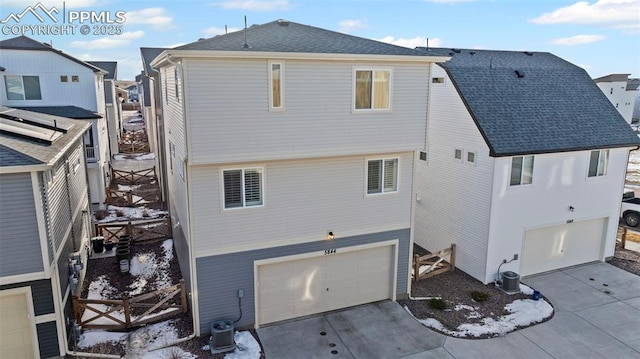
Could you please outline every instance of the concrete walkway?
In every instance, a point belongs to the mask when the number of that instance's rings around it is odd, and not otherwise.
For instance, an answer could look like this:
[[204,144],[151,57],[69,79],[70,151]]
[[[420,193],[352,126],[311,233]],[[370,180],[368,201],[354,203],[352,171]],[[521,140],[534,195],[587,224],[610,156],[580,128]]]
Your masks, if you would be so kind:
[[374,303],[343,311],[257,329],[267,359],[306,358],[390,358],[417,359],[440,358],[458,359],[481,358],[640,358],[640,277],[605,263],[592,263],[524,278],[523,282],[540,291],[554,305],[555,314],[552,320],[496,338],[480,340],[452,338],[434,332],[419,324],[395,302]]

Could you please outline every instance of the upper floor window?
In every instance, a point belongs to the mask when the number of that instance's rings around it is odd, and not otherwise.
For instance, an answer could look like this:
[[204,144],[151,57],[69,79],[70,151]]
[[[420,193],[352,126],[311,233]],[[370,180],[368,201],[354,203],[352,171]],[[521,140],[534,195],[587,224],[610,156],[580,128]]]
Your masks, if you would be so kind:
[[79,77],[78,75],[72,75],[71,78],[72,82],[76,83],[80,82]]
[[387,69],[355,69],[354,78],[354,104],[355,110],[386,110],[390,109],[391,77],[391,70]]
[[174,84],[175,90],[174,88],[176,100],[179,102],[180,101],[179,88],[179,79],[178,68],[177,65],[174,69]]
[[261,206],[263,205],[263,172],[262,168],[244,168],[240,169],[235,169],[223,170],[223,182],[224,204],[225,209]]
[[27,76],[5,75],[5,87],[8,100],[40,100],[42,99],[40,87],[39,76]]
[[63,82],[68,82],[68,76],[66,75],[61,75],[60,77],[60,81]]
[[443,77],[432,77],[432,83],[435,84],[444,84],[445,82],[445,78]]
[[270,109],[284,109],[283,99],[284,100],[283,96],[284,92],[283,83],[283,76],[284,64],[282,63],[270,62],[269,64],[270,70],[269,68],[270,91],[269,90],[270,102]]
[[534,160],[534,155],[530,155],[528,156],[517,156],[512,158],[511,163],[511,168],[510,185],[512,186],[532,184]]
[[609,157],[609,150],[607,149],[605,150],[599,150],[591,151],[589,164],[588,177],[592,177],[603,176],[607,174],[607,170]]
[[393,158],[391,159],[379,159],[367,161],[367,194],[375,194],[392,192],[396,192],[398,189],[398,158]]

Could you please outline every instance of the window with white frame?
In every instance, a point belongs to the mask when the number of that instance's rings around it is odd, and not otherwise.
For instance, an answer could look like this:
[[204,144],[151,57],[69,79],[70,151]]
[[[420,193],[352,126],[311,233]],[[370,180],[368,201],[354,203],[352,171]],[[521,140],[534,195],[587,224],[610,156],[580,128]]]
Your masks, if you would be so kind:
[[534,155],[530,155],[526,156],[520,156],[512,157],[511,162],[511,166],[510,185],[513,186],[524,185],[531,184],[533,175],[534,159]]
[[469,151],[467,152],[466,161],[469,163],[475,164],[476,160],[476,153],[474,152]]
[[227,169],[222,171],[223,181],[224,208],[227,209],[253,207],[263,205],[263,168],[242,168],[240,169]]
[[396,192],[398,189],[398,158],[391,158],[389,159],[375,159],[367,161],[367,194],[376,194],[392,192]]
[[170,140],[169,143],[169,153],[170,151],[169,159],[170,169],[170,173],[173,174],[173,159],[175,156],[175,146]]
[[269,62],[269,79],[270,85],[269,89],[270,103],[270,109],[276,110],[280,110],[284,108],[284,75],[284,64],[279,62]]
[[462,161],[463,155],[463,150],[461,149],[455,149],[454,152],[454,159],[460,161]]
[[597,150],[591,151],[589,164],[588,177],[606,176],[607,171],[609,156],[609,149],[603,150]]
[[8,75],[4,75],[7,100],[42,100],[40,85],[39,76],[30,76]]
[[391,85],[391,69],[374,69],[356,68],[354,71],[354,106],[355,110],[386,110],[390,109]]

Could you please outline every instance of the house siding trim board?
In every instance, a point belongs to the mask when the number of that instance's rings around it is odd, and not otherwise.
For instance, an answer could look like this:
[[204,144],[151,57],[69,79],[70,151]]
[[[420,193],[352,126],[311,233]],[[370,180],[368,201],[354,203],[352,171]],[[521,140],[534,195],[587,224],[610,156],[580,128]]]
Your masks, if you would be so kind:
[[406,228],[399,230],[373,233],[349,237],[342,237],[331,240],[326,240],[246,251],[206,257],[196,258],[196,280],[198,291],[196,298],[198,302],[199,335],[209,333],[211,321],[218,319],[237,319],[239,314],[237,293],[239,289],[244,289],[244,297],[242,301],[242,307],[243,317],[237,322],[237,327],[252,327],[255,323],[255,302],[256,296],[254,279],[256,262],[275,259],[288,256],[315,255],[326,250],[345,248],[363,245],[381,245],[393,240],[397,241],[397,253],[395,294],[399,298],[408,296],[409,279],[410,229]]

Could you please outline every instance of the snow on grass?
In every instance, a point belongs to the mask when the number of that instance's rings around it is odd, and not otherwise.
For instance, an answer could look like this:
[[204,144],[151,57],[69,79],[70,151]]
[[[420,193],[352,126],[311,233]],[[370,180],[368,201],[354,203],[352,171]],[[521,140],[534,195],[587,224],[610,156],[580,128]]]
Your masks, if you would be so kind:
[[128,333],[109,332],[102,330],[86,330],[82,335],[78,343],[78,347],[82,349],[92,347],[99,344],[106,343],[118,343],[122,341],[127,337]]
[[129,294],[132,296],[142,294],[142,290],[147,284],[150,279],[155,278],[154,288],[159,289],[168,287],[172,285],[168,270],[170,266],[170,262],[173,257],[173,242],[171,238],[163,242],[162,247],[165,255],[158,259],[154,253],[141,253],[132,258],[130,264],[130,274],[137,277],[130,287],[132,289]]
[[138,208],[132,207],[121,207],[109,205],[107,208],[108,214],[107,216],[100,220],[97,220],[98,223],[108,223],[112,222],[133,220],[140,219],[153,219],[158,218],[167,214],[167,211],[155,210],[142,207]]
[[[482,319],[481,323],[467,323],[459,325],[454,331],[446,328],[437,320],[433,318],[421,319],[415,318],[422,324],[451,336],[460,337],[479,337],[484,335],[495,336],[500,336],[515,330],[519,327],[529,326],[529,325],[540,322],[549,317],[553,314],[553,307],[543,299],[537,301],[529,299],[524,299],[520,300],[516,300],[504,307],[510,314],[501,316],[496,320],[490,317]],[[406,305],[404,309],[411,313]]]
[[534,291],[533,289],[524,284],[520,283],[519,286],[520,292],[526,295],[533,295]]

